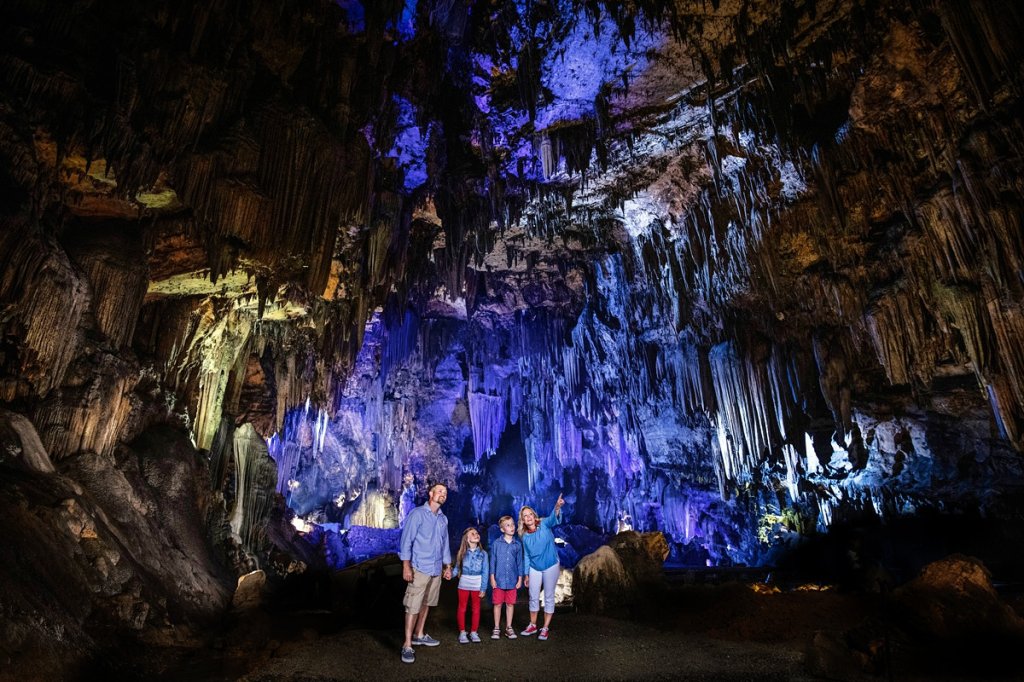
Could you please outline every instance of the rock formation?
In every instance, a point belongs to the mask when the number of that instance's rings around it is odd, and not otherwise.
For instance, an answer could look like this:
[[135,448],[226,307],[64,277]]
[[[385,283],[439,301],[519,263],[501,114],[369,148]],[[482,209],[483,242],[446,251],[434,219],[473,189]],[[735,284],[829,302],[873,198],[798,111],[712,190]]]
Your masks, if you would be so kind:
[[[0,503],[29,517],[43,548],[70,557],[53,584],[79,588],[46,626],[88,631],[94,593],[119,628],[184,623],[227,604],[236,575],[265,569],[270,577],[325,560],[342,565],[392,547],[396,526],[433,480],[449,484],[452,522],[487,524],[529,502],[541,512],[562,492],[570,520],[602,536],[624,529],[663,532],[671,561],[689,565],[761,564],[804,536],[867,522],[882,527],[949,516],[994,529],[992,547],[1019,537],[1024,426],[1024,269],[1021,99],[1024,14],[1010,0],[700,0],[492,0],[487,2],[318,0],[57,4],[20,0],[0,6],[0,471],[7,482]],[[175,583],[155,558],[189,547],[199,568]],[[11,628],[26,627],[39,608],[0,596]],[[4,583],[30,585],[32,570],[12,569]],[[29,541],[8,519],[2,532]]]
[[658,532],[644,533],[625,531],[614,536],[608,544],[583,557],[575,567],[572,580],[573,605],[579,610],[590,613],[650,616],[649,609],[656,608],[658,593],[662,590],[662,566],[670,551],[663,533]]

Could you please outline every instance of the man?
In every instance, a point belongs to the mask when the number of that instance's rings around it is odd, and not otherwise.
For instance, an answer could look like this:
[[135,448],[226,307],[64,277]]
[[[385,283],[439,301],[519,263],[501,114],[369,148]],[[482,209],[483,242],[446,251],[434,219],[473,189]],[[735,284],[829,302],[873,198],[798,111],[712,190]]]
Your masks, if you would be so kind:
[[435,483],[428,489],[428,501],[410,512],[406,519],[401,536],[399,556],[403,563],[403,578],[408,584],[404,600],[405,610],[405,638],[401,654],[402,662],[411,663],[415,661],[414,645],[435,646],[441,643],[424,632],[424,627],[429,608],[437,605],[441,579],[450,580],[452,576],[447,517],[439,510],[448,497],[445,484]]

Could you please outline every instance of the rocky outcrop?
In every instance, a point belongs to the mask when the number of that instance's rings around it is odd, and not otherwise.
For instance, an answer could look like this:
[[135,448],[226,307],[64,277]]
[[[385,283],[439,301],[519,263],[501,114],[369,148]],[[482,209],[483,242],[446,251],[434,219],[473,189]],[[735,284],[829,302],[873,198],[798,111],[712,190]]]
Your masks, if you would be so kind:
[[5,410],[0,410],[0,465],[43,474],[55,472],[54,466],[33,425],[24,416]]
[[952,555],[925,565],[917,577],[884,596],[884,609],[880,614],[843,633],[818,631],[808,649],[805,665],[810,673],[834,679],[858,679],[866,674],[877,675],[896,669],[916,669],[931,677],[958,675],[973,677],[1012,677],[1017,669],[1019,648],[1024,641],[1024,621],[994,588],[989,571],[978,559],[962,555]]
[[577,610],[589,613],[620,615],[641,615],[656,602],[658,593],[663,591],[663,564],[669,553],[668,543],[661,532],[639,533],[632,531],[624,531],[614,536],[609,542],[581,559],[573,571],[572,586],[572,603]]
[[222,615],[231,598],[232,578],[224,566],[223,547],[217,547],[207,529],[224,520],[215,495],[208,489],[205,464],[180,430],[157,428],[111,454],[83,453],[50,472],[0,467],[0,512],[5,520],[0,531],[8,559],[0,569],[3,653],[9,668],[36,677],[73,676],[102,649],[128,639],[166,645],[190,645]]
[[930,638],[967,650],[981,642],[987,648],[1003,647],[1008,642],[1024,643],[1024,620],[1002,599],[993,586],[990,573],[983,563],[972,557],[954,555],[927,565],[916,578],[898,589],[893,596],[898,607],[901,619],[916,636]]

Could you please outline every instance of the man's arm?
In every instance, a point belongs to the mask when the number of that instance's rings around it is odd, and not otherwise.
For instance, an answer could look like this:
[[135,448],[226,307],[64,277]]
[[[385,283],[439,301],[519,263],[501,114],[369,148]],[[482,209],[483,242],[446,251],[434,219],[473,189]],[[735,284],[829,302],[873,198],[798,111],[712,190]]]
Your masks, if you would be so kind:
[[452,560],[449,542],[447,527],[446,525],[443,535],[442,562],[446,567],[450,567],[452,563]]
[[412,557],[412,548],[420,527],[420,515],[414,509],[406,519],[400,538],[400,549],[399,556],[402,561],[409,561]]
[[452,570],[451,566],[452,562],[447,525],[447,522],[444,527],[443,538],[442,557],[443,571],[442,575],[445,580],[450,580],[452,577]]
[[406,519],[406,523],[402,530],[400,541],[400,549],[399,556],[403,564],[403,579],[407,582],[413,581],[413,572],[411,562],[413,544],[419,529],[420,521],[420,515],[414,510]]

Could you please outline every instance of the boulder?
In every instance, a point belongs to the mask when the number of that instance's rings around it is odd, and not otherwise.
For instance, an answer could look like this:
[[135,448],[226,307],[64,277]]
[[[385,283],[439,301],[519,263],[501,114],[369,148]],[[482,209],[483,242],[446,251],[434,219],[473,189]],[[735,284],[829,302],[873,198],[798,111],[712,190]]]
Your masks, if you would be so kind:
[[906,626],[920,635],[950,642],[1024,640],[1024,622],[1009,605],[1001,600],[992,583],[989,571],[979,559],[961,555],[953,555],[927,565],[919,576],[896,591],[894,597]]
[[634,598],[636,585],[624,566],[619,554],[608,545],[604,545],[581,559],[574,569],[573,576],[573,603],[577,610],[589,613],[622,615],[628,609]]
[[613,537],[610,542],[580,560],[573,574],[572,588],[574,604],[579,611],[612,615],[630,615],[636,609],[641,609],[655,600],[663,585],[662,574],[663,563],[669,552],[669,545],[661,532],[641,533],[634,531],[624,531]]
[[842,635],[822,631],[818,631],[814,635],[806,653],[804,663],[808,672],[823,679],[846,680],[862,678],[869,663],[863,653],[853,650]]
[[258,608],[263,604],[267,585],[266,573],[262,570],[256,570],[239,577],[236,589],[232,599],[232,608],[237,611],[243,611]]
[[609,542],[609,546],[617,553],[636,584],[657,584],[661,582],[664,562],[669,554],[669,545],[662,532],[650,532],[642,533],[630,530],[618,533]]

